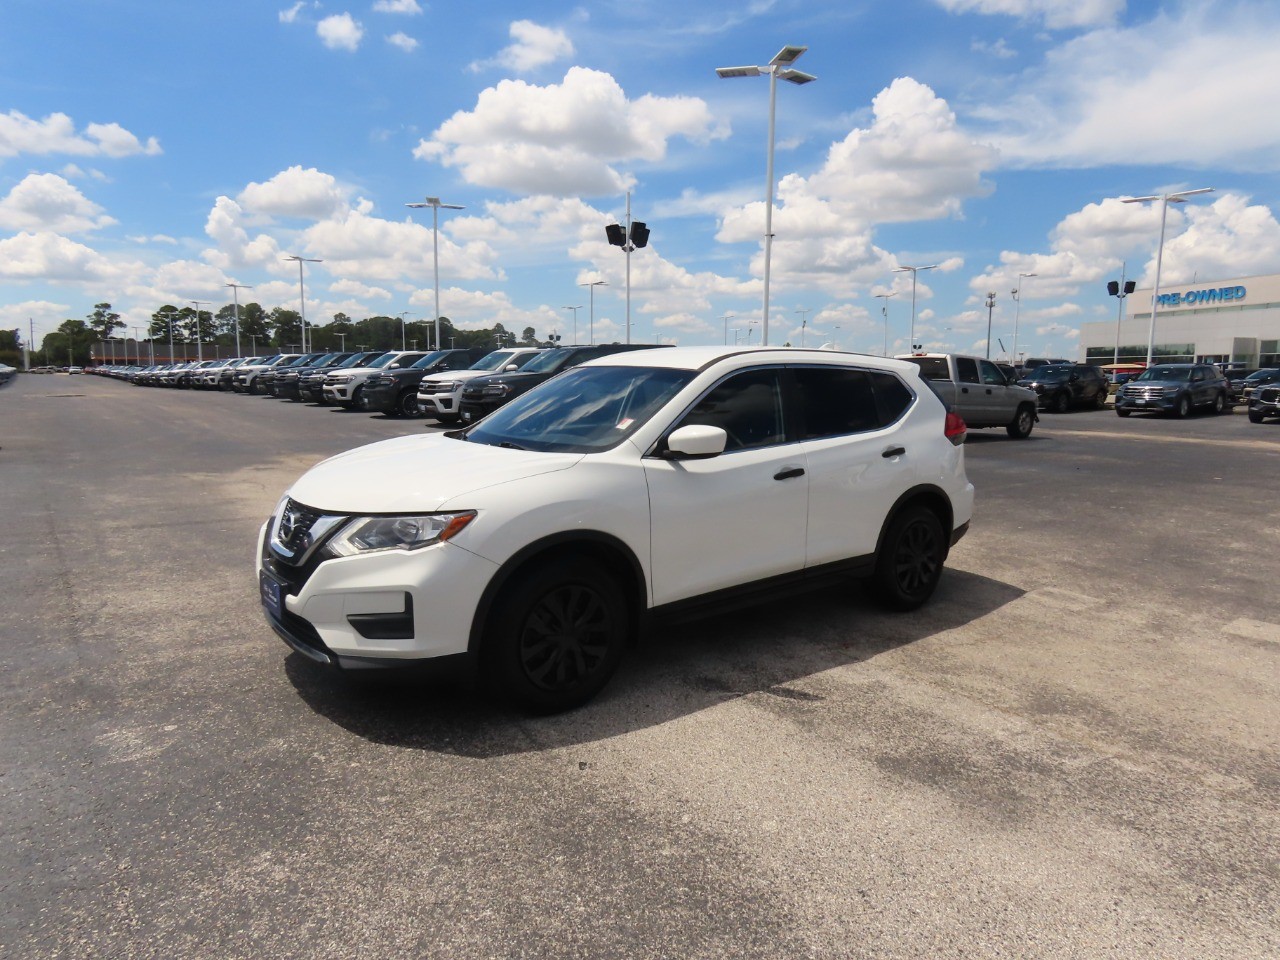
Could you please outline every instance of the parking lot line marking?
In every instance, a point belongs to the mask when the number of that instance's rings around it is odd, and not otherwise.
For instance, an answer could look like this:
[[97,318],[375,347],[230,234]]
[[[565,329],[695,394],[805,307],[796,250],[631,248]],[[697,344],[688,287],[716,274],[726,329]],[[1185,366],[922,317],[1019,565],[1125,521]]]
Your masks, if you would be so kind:
[[1181,436],[1158,436],[1106,431],[1061,430],[1054,429],[1050,436],[1065,435],[1084,437],[1192,444],[1199,446],[1213,446],[1243,449],[1260,449],[1280,452],[1280,442],[1268,440],[1228,440]]
[[1280,624],[1275,624],[1263,621],[1241,618],[1233,621],[1222,628],[1224,632],[1248,639],[1280,644]]

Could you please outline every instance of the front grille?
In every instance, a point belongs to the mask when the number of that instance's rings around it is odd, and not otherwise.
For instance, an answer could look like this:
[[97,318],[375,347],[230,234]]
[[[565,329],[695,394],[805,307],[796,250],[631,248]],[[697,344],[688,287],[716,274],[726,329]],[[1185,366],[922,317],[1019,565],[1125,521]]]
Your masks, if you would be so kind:
[[1256,396],[1259,401],[1267,403],[1275,403],[1280,402],[1280,387],[1264,387],[1257,391]]
[[468,387],[463,390],[462,396],[471,399],[480,399],[483,395],[483,387]]
[[1157,385],[1129,385],[1126,394],[1128,397],[1148,400],[1161,399],[1164,397],[1164,387]]
[[273,518],[268,539],[271,554],[282,564],[298,567],[304,566],[318,548],[347,518],[342,515],[325,514],[289,498],[279,514]]
[[438,383],[421,383],[419,392],[426,395],[443,394],[451,393],[453,388],[454,384],[450,383]]

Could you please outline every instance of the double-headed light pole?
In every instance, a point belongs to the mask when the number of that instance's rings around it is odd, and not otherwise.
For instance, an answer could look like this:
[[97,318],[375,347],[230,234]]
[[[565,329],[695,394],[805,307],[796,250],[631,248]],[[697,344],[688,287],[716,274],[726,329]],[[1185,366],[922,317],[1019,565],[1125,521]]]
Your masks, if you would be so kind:
[[[594,290],[596,286],[607,285],[607,281],[598,280],[596,281],[578,284],[589,288],[589,303],[590,307],[589,312],[590,321],[589,334],[589,340],[590,344],[594,345]],[[575,330],[576,328],[576,309],[575,311]]]
[[304,258],[296,255],[289,255],[282,259],[297,261],[299,269],[300,302],[301,338],[301,352],[305,354],[308,350],[308,344],[307,327],[305,315],[305,292],[303,276],[303,266],[304,262],[320,263],[324,260]]
[[251,289],[251,286],[227,282],[225,286],[233,288],[235,333],[236,357],[242,356],[240,339],[238,289]]
[[1161,201],[1162,206],[1160,236],[1158,245],[1155,277],[1152,297],[1146,363],[1147,367],[1152,366],[1153,358],[1156,317],[1159,299],[1163,249],[1169,203],[1183,203],[1186,197],[1212,192],[1216,188],[1209,187],[1134,198],[1122,198],[1122,203],[1133,203]]
[[578,338],[577,315],[577,310],[581,309],[582,305],[569,305],[562,308],[564,309],[573,311],[573,328],[574,332],[573,337],[573,344],[577,345]]
[[1019,273],[1017,287],[1010,292],[1015,302],[1015,316],[1011,362],[1017,364],[1021,296],[1023,281],[1028,278],[1038,277],[1037,273]]
[[910,272],[912,276],[912,305],[910,329],[910,349],[913,353],[917,348],[915,333],[917,289],[917,275],[919,271],[935,269],[940,265],[903,266],[897,266],[893,272]]
[[200,322],[199,314],[201,305],[211,305],[210,301],[189,300],[195,307],[196,339],[197,339],[198,359],[199,363],[203,361],[202,348],[202,338],[200,330]]
[[769,341],[769,306],[773,211],[774,199],[774,157],[777,79],[782,79],[799,86],[817,80],[815,76],[796,70],[791,65],[809,48],[789,45],[783,47],[768,64],[717,68],[716,73],[720,78],[753,77],[766,73],[770,79],[768,135],[767,149],[764,271],[762,343],[767,346]]
[[466,209],[461,205],[450,204],[442,202],[439,197],[426,197],[424,201],[407,203],[406,207],[412,209],[431,208],[433,212],[433,261],[435,318],[434,322],[435,342],[438,350],[441,341],[440,318],[440,296],[438,250],[438,218],[440,209],[459,210]]

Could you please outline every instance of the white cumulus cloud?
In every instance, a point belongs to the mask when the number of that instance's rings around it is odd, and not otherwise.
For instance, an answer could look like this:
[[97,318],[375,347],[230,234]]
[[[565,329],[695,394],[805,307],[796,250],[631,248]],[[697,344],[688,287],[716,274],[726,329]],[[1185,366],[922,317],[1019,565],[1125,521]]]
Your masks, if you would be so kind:
[[155,137],[148,138],[145,144],[136,136],[116,123],[89,123],[83,133],[77,133],[70,117],[61,113],[50,114],[42,120],[35,120],[16,110],[12,110],[5,114],[0,114],[0,157],[59,153],[83,156],[105,156],[116,158],[138,154],[155,155],[162,152]]
[[102,207],[84,196],[76,187],[57,174],[30,174],[17,184],[0,202],[0,228],[9,230],[50,231],[61,234],[83,233],[111,225],[118,221],[106,215]]
[[422,10],[417,0],[376,0],[372,9],[377,12],[395,14],[404,14],[408,15],[421,14]]
[[282,171],[263,183],[251,182],[237,198],[244,210],[257,214],[293,217],[321,220],[345,211],[349,205],[349,191],[340,185],[333,176],[313,168],[294,166]]
[[341,49],[353,51],[358,48],[364,33],[363,26],[347,12],[326,17],[319,21],[316,26],[317,35],[328,49]]
[[278,11],[278,18],[280,23],[291,23],[295,22],[299,13],[305,4],[303,0],[299,0],[294,5],[284,10]]
[[706,103],[699,98],[643,96],[631,101],[610,74],[575,66],[567,72],[562,83],[539,87],[520,80],[506,80],[481,92],[474,110],[457,112],[415,148],[414,156],[458,168],[469,183],[527,194],[578,196],[617,194],[632,185],[633,178],[617,169],[623,163],[658,162],[665,158],[668,140],[677,136],[701,143],[727,135],[714,121]]
[[403,32],[397,32],[386,37],[387,42],[405,52],[411,52],[419,46],[419,41]]
[[951,13],[973,13],[1011,16],[1022,20],[1042,22],[1049,29],[1077,28],[1113,22],[1125,7],[1125,0],[935,0],[941,7]]
[[499,65],[520,73],[528,72],[574,55],[574,45],[562,29],[544,26],[528,20],[521,20],[510,23],[509,34],[513,42],[490,60],[472,62],[469,69],[476,72],[488,66]]

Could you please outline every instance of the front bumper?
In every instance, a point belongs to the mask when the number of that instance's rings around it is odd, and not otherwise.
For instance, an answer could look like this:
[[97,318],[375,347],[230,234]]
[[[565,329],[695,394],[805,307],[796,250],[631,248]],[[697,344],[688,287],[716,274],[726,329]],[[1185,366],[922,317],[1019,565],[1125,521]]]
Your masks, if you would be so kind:
[[366,383],[363,395],[364,403],[370,411],[388,411],[394,409],[397,403],[400,392],[400,387],[396,383],[386,384]]
[[1115,402],[1116,409],[1134,412],[1153,412],[1171,413],[1176,412],[1179,395],[1147,399],[1141,398],[1123,397],[1117,394]]
[[291,568],[279,562],[266,546],[270,523],[260,529],[257,569],[264,611],[273,628],[289,645],[311,659],[340,666],[346,661],[360,661],[365,666],[465,655],[468,651],[472,625],[482,593],[497,570],[497,565],[449,542],[410,552],[396,550],[325,560],[311,567]]
[[458,412],[458,402],[455,394],[424,394],[420,392],[417,395],[418,402],[422,411],[429,416],[438,414],[453,415]]

